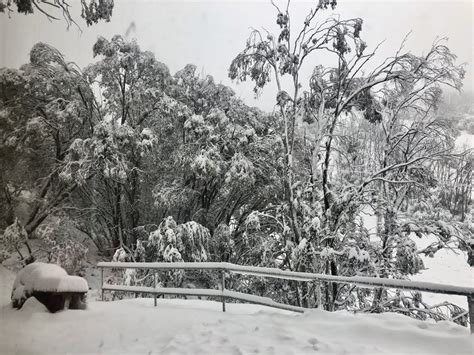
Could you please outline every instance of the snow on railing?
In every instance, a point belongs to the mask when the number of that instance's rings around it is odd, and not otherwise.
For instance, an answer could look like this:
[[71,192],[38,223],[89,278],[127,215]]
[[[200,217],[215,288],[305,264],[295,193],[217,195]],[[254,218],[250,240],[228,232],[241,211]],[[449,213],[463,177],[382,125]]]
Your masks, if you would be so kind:
[[[103,268],[129,269],[168,270],[176,269],[187,270],[216,270],[222,273],[222,287],[219,294],[213,294],[208,296],[218,295],[222,297],[223,311],[225,311],[225,298],[232,298],[254,303],[264,304],[273,307],[301,311],[302,308],[278,303],[268,298],[256,296],[225,290],[225,272],[291,280],[300,281],[319,281],[360,285],[361,286],[391,288],[454,295],[466,296],[468,301],[471,333],[474,333],[474,287],[465,287],[425,282],[394,279],[357,276],[345,277],[314,273],[297,272],[263,267],[245,266],[222,262],[176,262],[172,263],[154,262],[101,262],[97,264],[101,271],[102,295],[104,290],[111,290],[110,286],[117,286],[116,291],[123,291],[136,292],[131,290],[132,286],[104,285],[103,280]],[[189,295],[189,289],[173,289],[173,294]],[[163,292],[155,292],[155,306],[156,304],[156,293],[163,294]],[[155,290],[156,286],[156,276],[155,278]]]

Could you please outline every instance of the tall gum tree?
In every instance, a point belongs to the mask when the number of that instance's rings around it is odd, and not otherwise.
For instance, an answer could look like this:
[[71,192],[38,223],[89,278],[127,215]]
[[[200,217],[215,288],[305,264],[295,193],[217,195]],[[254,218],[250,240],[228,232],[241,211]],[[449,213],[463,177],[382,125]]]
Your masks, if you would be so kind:
[[81,186],[81,199],[89,202],[85,205],[75,206],[81,223],[77,226],[95,241],[101,250],[113,250],[119,247],[129,247],[132,243],[132,231],[140,225],[142,218],[140,212],[142,208],[141,197],[146,169],[145,163],[156,139],[155,132],[166,107],[164,90],[170,78],[168,68],[162,63],[156,60],[151,52],[142,51],[135,41],[129,41],[117,35],[110,40],[100,37],[93,47],[94,56],[100,57],[99,61],[88,66],[84,71],[84,76],[97,97],[99,115],[94,123],[92,136],[86,139],[76,141],[68,156],[70,163],[78,165],[79,171],[95,171],[95,180]]
[[[3,163],[2,180],[11,211],[17,211],[20,205],[24,211],[22,221],[28,239],[33,238],[36,230],[48,217],[57,213],[62,205],[69,199],[70,195],[79,185],[78,181],[64,181],[61,177],[67,168],[66,157],[71,146],[76,138],[85,137],[91,134],[91,115],[93,111],[94,96],[75,63],[67,62],[59,51],[45,43],[37,43],[30,52],[30,63],[24,65],[18,70],[2,68],[0,72],[1,89],[0,96],[0,107],[2,122],[2,137],[0,148]],[[81,177],[84,181],[90,179],[92,175],[88,174]]]
[[[277,12],[276,21],[280,31],[275,36],[266,30],[253,29],[245,47],[233,60],[229,69],[229,78],[241,81],[249,79],[255,83],[255,92],[262,90],[271,79],[275,80],[277,89],[276,96],[277,113],[283,122],[282,138],[285,149],[286,172],[285,177],[287,218],[291,232],[288,237],[294,245],[300,245],[304,239],[303,247],[309,248],[313,245],[326,251],[325,273],[338,275],[338,265],[331,251],[336,247],[343,227],[361,204],[361,197],[371,184],[380,179],[390,171],[397,171],[428,157],[417,157],[404,162],[393,163],[372,172],[360,184],[339,189],[333,184],[331,171],[336,172],[332,163],[336,153],[335,148],[336,132],[341,120],[351,116],[356,111],[362,111],[368,121],[378,121],[384,113],[380,105],[384,95],[382,88],[389,86],[408,88],[408,100],[431,87],[445,84],[459,89],[464,75],[463,68],[455,64],[455,57],[443,43],[435,43],[427,55],[417,56],[410,53],[403,53],[403,44],[394,55],[377,64],[373,64],[378,46],[371,51],[361,37],[363,20],[359,18],[344,20],[335,17],[321,18],[328,7],[336,8],[336,1],[321,1],[310,11],[299,28],[291,21],[289,0],[283,9],[272,3]],[[317,229],[308,235],[304,230],[304,219],[298,209],[299,186],[305,182],[295,164],[298,144],[298,126],[302,120],[312,123],[312,154],[310,167],[313,210],[320,208],[321,212],[318,216],[320,223]],[[334,61],[335,66],[316,65],[308,82],[304,82],[300,75],[304,64],[313,65],[323,53]],[[333,309],[338,292],[336,284],[326,288],[326,308]],[[303,271],[313,261],[286,265]]]

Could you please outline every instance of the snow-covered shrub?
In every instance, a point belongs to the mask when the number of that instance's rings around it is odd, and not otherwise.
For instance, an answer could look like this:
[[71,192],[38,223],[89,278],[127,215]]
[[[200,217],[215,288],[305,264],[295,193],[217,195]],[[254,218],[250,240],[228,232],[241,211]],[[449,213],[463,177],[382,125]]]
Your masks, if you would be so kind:
[[177,234],[182,243],[183,249],[180,253],[183,257],[185,261],[203,262],[208,260],[209,256],[209,248],[210,234],[208,229],[196,222],[192,221],[177,226]]
[[191,164],[191,168],[194,173],[201,178],[206,179],[217,176],[221,172],[220,161],[220,156],[218,151],[214,148],[211,148],[207,150],[202,150],[201,153],[196,156]]
[[122,246],[115,251],[115,252],[112,258],[112,261],[115,262],[129,262],[130,260],[130,256],[125,250]]
[[413,275],[418,273],[425,268],[424,267],[423,260],[421,259],[414,241],[408,238],[406,238],[398,247],[396,253],[396,267],[398,271],[404,275]]
[[[205,261],[209,260],[210,254],[209,248],[210,234],[208,229],[193,221],[178,225],[173,217],[169,216],[162,221],[156,230],[148,234],[144,229],[137,240],[135,246],[130,249],[123,247],[118,248],[115,252],[112,261],[117,262],[171,262],[194,261]],[[112,270],[112,274],[107,281],[129,285],[154,286],[154,273],[148,270],[126,269]],[[158,285],[165,285],[173,287],[178,287],[182,285],[188,275],[182,270],[172,270],[158,273],[159,278],[157,281]],[[113,298],[117,298],[128,297],[122,293],[113,294]],[[204,282],[209,282],[208,278],[204,277],[200,275]]]
[[3,242],[6,246],[7,250],[12,251],[20,247],[23,243],[27,241],[28,237],[26,232],[24,228],[19,221],[17,217],[14,223],[6,228],[3,234]]
[[247,217],[245,221],[245,225],[247,229],[254,230],[260,230],[260,223],[259,212],[257,211],[252,211]]
[[[107,278],[105,282],[115,284],[123,284],[128,286],[132,286],[137,284],[136,280],[144,275],[146,271],[142,270],[132,269],[112,269],[110,274]],[[132,255],[126,251],[124,247],[119,247],[121,248],[116,249],[112,258],[112,262],[129,262],[133,261]],[[127,294],[122,292],[118,292],[112,291],[109,295],[111,296],[111,300],[127,298]],[[150,286],[150,283],[142,283],[142,285]]]
[[200,115],[196,115],[194,114],[188,119],[184,125],[184,128],[188,131],[193,133],[198,137],[209,134],[209,132],[213,129],[210,125],[205,122],[204,118]]
[[4,261],[6,260],[11,256],[10,252],[5,249],[3,249],[3,246],[1,242],[0,244],[0,264]]
[[138,240],[137,239],[137,244],[134,253],[134,258],[136,262],[144,262],[146,257],[146,250],[144,246],[142,241]]
[[226,224],[220,223],[214,231],[213,240],[215,246],[214,250],[215,254],[219,257],[221,261],[229,261],[230,257],[231,257],[233,252],[234,242],[231,237],[231,228]]
[[253,163],[248,159],[241,153],[238,153],[233,156],[231,161],[229,170],[225,173],[225,182],[230,185],[232,184],[238,187],[250,186],[255,183],[255,175],[254,171],[255,169]]
[[69,234],[69,230],[71,227],[67,219],[63,220],[57,219],[55,222],[47,223],[39,227],[35,233],[37,237],[44,242],[48,249],[47,261],[58,265],[65,269],[69,275],[83,275],[88,249],[84,244],[73,239]]
[[177,225],[173,217],[169,216],[162,221],[157,229],[150,234],[148,241],[150,245],[152,254],[151,258],[157,259],[153,261],[173,261],[172,260],[182,259],[178,251],[183,249],[182,241],[177,235]]
[[88,248],[82,244],[71,240],[67,240],[61,243],[55,242],[52,247],[48,257],[48,261],[59,265],[65,269],[69,274],[76,275],[80,275],[83,273],[84,265]]
[[208,261],[210,233],[208,229],[196,222],[192,221],[179,225],[177,225],[173,217],[169,216],[159,225],[158,229],[152,232],[149,237],[150,250],[152,254],[150,257],[156,261],[165,261],[169,262],[178,261]]

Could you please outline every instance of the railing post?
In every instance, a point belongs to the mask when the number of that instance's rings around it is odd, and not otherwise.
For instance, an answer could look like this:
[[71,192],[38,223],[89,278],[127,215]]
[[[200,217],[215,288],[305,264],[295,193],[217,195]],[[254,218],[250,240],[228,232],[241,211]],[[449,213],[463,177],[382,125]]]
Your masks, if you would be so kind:
[[157,307],[157,296],[156,292],[157,280],[157,276],[155,271],[154,274],[154,287],[155,291],[154,296],[154,307]]
[[221,277],[222,293],[222,311],[225,312],[226,312],[226,308],[224,292],[225,290],[225,271],[223,268],[221,272]]
[[474,294],[471,294],[467,296],[468,306],[469,319],[470,327],[470,333],[473,334],[474,334]]
[[104,280],[103,273],[104,275],[104,268],[101,267],[100,270],[101,268],[101,301],[104,301],[104,292],[103,288]]
[[321,285],[321,281],[317,281],[317,296],[318,300],[317,301],[318,305],[318,309],[322,309],[322,298]]

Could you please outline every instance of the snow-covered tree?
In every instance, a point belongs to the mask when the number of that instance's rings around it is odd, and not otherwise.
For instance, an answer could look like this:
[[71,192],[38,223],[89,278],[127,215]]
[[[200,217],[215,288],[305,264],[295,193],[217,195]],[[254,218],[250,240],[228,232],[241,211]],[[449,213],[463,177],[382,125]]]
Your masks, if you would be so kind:
[[[76,24],[75,20],[70,12],[70,2],[66,0],[54,0],[50,1],[44,0],[0,0],[0,13],[4,13],[8,16],[15,11],[22,14],[29,15],[37,12],[45,16],[49,20],[60,20],[61,16],[66,21],[67,25]],[[109,22],[111,18],[114,5],[114,0],[81,0],[81,5],[82,9],[81,16],[86,22],[88,26],[97,23],[102,20]]]
[[110,250],[124,245],[128,247],[135,243],[132,231],[144,224],[141,213],[147,200],[142,194],[144,182],[148,172],[153,147],[156,142],[156,130],[160,123],[160,118],[167,106],[165,88],[169,79],[168,67],[156,60],[152,53],[141,50],[135,41],[128,41],[120,36],[115,36],[109,41],[102,37],[98,39],[93,49],[95,56],[100,56],[101,60],[85,68],[84,75],[91,86],[97,85],[99,100],[97,109],[99,113],[92,126],[93,134],[85,139],[77,139],[69,151],[67,158],[71,170],[69,175],[63,174],[65,179],[77,179],[77,173],[94,172],[94,179],[81,184],[79,199],[86,202],[77,209],[78,228],[89,235],[101,250]]
[[[69,149],[76,139],[90,134],[90,121],[94,98],[89,86],[74,63],[67,62],[59,51],[45,43],[37,43],[30,52],[30,62],[17,70],[0,68],[0,80],[2,84],[0,91],[0,105],[1,127],[0,154],[3,169],[2,176],[3,195],[9,214],[5,215],[2,224],[9,223],[18,209],[22,209],[22,221],[29,238],[34,238],[34,232],[48,217],[55,214],[78,186],[77,180],[65,181],[59,177],[69,168],[65,161]],[[92,176],[86,173],[81,179],[86,180]]]
[[[290,6],[281,9],[276,4],[278,32],[275,36],[267,31],[253,30],[244,48],[233,60],[229,69],[230,78],[241,81],[249,79],[254,82],[256,95],[265,88],[270,80],[275,80],[278,117],[282,121],[281,138],[284,146],[285,198],[277,213],[271,213],[275,231],[283,229],[284,245],[290,245],[280,267],[301,271],[313,270],[338,275],[348,264],[346,251],[352,237],[354,222],[364,207],[373,202],[378,187],[391,190],[390,194],[379,198],[380,206],[385,203],[385,221],[385,242],[395,238],[398,216],[392,205],[400,199],[409,181],[420,182],[417,178],[425,163],[448,152],[450,140],[443,139],[442,125],[431,114],[440,94],[440,86],[445,85],[460,89],[465,70],[454,62],[456,58],[442,41],[436,41],[426,55],[418,56],[403,52],[403,44],[398,52],[378,65],[369,67],[368,62],[375,58],[378,46],[371,50],[362,38],[362,18],[344,20],[334,17],[324,18],[324,11],[329,5],[321,1],[312,8],[299,29],[290,19]],[[374,157],[357,152],[358,137],[341,134],[341,127],[361,118],[386,134],[381,156],[376,150]],[[309,80],[305,83],[302,68],[321,52],[332,54],[333,66],[316,65]],[[332,310],[344,294],[334,283],[325,288],[325,307]],[[380,257],[380,250],[392,255],[391,249],[366,243],[364,253],[374,258]],[[408,254],[413,255],[400,234],[398,256],[408,262]],[[352,271],[389,276],[376,267],[368,270],[363,266]],[[297,303],[305,305],[307,290],[301,290],[301,297],[297,295]],[[362,159],[364,164],[363,173],[357,174],[350,170],[363,167],[357,164]],[[381,163],[371,164],[374,158],[381,159]],[[404,271],[414,270],[404,265]],[[370,137],[371,144],[379,143]],[[372,266],[378,263],[372,258]],[[295,259],[294,255],[303,256]]]

